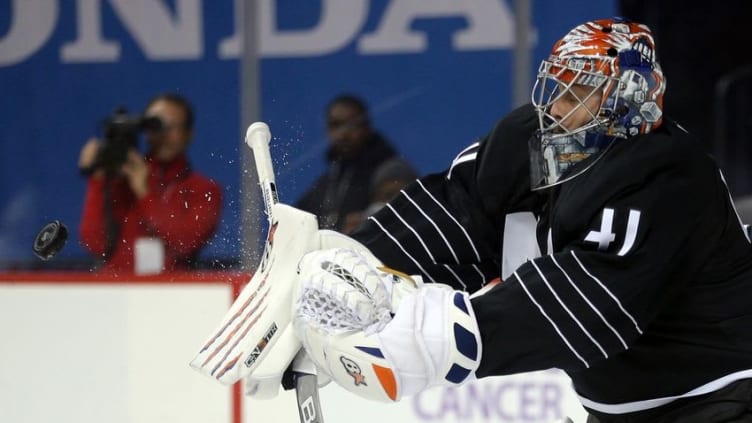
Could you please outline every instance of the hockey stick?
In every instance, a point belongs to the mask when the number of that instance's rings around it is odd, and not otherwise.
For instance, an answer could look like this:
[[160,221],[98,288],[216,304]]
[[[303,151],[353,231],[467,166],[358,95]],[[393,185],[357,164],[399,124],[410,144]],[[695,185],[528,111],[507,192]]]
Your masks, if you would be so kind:
[[274,173],[269,148],[272,133],[264,122],[256,122],[247,129],[245,143],[252,148],[269,225],[264,251],[258,267],[215,329],[210,335],[190,364],[196,370],[227,385],[233,384],[246,377],[246,395],[260,399],[267,399],[276,396],[288,368],[293,368],[291,373],[298,398],[301,421],[305,423],[323,423],[318,402],[316,367],[305,362],[305,354],[301,354],[302,345],[292,326],[292,303],[297,280],[297,264],[306,253],[321,248],[322,239],[331,237],[323,237],[314,215],[278,202]]
[[[273,223],[273,205],[279,202],[269,146],[271,135],[269,127],[264,122],[254,122],[248,129],[246,135],[246,144],[253,150],[257,173],[269,224],[271,230]],[[302,348],[293,360],[292,367],[294,383],[296,394],[299,414],[301,423],[323,423],[323,419],[318,392],[317,378],[315,366],[307,356]]]
[[269,144],[271,140],[271,133],[268,125],[262,122],[255,122],[248,127],[245,140],[246,144],[252,149],[258,178],[262,193],[265,208],[270,226],[273,222],[272,206],[278,202],[278,196],[276,188],[275,177],[269,148]]

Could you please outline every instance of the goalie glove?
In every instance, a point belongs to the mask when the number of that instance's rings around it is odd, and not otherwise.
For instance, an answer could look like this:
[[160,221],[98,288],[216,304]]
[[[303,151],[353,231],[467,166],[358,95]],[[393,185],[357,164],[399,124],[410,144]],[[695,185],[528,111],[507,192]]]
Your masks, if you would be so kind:
[[376,259],[345,249],[332,249],[313,252],[303,257],[299,265],[299,287],[294,295],[293,326],[309,355],[319,368],[347,390],[365,398],[386,401],[396,401],[437,385],[457,385],[471,379],[480,362],[481,341],[477,323],[467,294],[439,284],[426,284],[407,292],[399,286],[406,281],[379,269]]

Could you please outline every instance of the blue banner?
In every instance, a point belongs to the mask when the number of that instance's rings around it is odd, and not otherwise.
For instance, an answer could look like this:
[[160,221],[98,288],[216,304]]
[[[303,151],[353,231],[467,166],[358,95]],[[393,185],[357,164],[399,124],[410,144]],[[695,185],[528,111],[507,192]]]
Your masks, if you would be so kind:
[[[191,0],[65,0],[12,0],[0,2],[0,146],[2,150],[0,175],[0,256],[3,266],[24,266],[33,259],[31,247],[36,232],[48,221],[58,219],[66,223],[72,234],[58,261],[88,258],[77,235],[85,184],[76,167],[80,149],[90,136],[101,136],[101,121],[120,105],[139,113],[152,95],[170,90],[188,97],[195,105],[196,125],[190,156],[194,168],[219,182],[224,187],[224,207],[220,229],[202,253],[203,258],[235,258],[240,254],[240,88],[241,25],[240,3]],[[273,148],[281,201],[293,204],[324,167],[325,136],[324,107],[333,96],[345,92],[361,95],[370,105],[373,123],[423,174],[443,169],[461,148],[486,133],[498,118],[512,107],[514,24],[513,2],[498,0],[451,1],[385,0],[258,0],[256,24],[247,26],[256,31],[260,52],[260,117],[270,124],[274,137]],[[533,2],[532,72],[559,36],[581,21],[614,15],[615,2],[601,2],[541,0]]]

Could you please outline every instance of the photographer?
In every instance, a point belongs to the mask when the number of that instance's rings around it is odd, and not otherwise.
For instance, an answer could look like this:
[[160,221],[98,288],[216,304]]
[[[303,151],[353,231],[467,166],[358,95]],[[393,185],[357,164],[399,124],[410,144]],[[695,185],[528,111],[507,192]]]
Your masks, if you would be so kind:
[[[82,173],[89,176],[80,225],[80,238],[83,246],[102,260],[102,270],[127,273],[153,273],[187,269],[216,229],[221,211],[221,190],[218,184],[192,170],[188,162],[186,153],[193,133],[193,114],[191,105],[185,98],[175,94],[160,94],[149,102],[143,117],[128,119],[124,113],[117,114],[108,120],[103,140],[90,139],[81,150],[78,166]],[[148,150],[144,157],[137,148],[137,137],[142,131],[145,136]]]

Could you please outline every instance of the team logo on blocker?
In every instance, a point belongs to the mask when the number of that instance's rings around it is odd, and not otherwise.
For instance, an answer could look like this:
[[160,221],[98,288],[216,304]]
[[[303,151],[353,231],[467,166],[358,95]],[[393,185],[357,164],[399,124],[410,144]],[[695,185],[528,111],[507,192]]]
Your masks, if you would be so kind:
[[354,361],[344,356],[340,356],[340,361],[343,365],[347,374],[353,377],[355,386],[362,385],[367,386],[365,381],[365,377],[362,373],[361,369],[358,364]]

